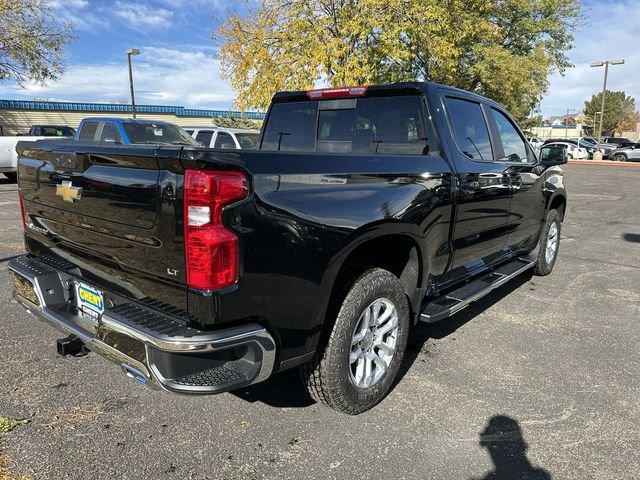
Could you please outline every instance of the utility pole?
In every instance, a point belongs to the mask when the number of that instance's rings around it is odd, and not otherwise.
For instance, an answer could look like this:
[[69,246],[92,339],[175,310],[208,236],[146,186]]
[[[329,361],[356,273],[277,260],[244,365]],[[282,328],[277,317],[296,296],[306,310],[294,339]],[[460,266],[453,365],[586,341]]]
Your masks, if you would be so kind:
[[141,53],[139,49],[135,48],[131,48],[127,50],[128,65],[129,73],[130,90],[131,94],[132,114],[133,118],[136,119],[136,110],[135,101],[134,86],[132,68],[132,56],[137,55]]
[[597,142],[596,152],[594,155],[594,159],[597,154],[599,160],[602,158],[602,153],[601,155],[600,149],[603,121],[605,109],[605,101],[607,84],[608,72],[609,65],[620,65],[625,63],[625,59],[619,59],[617,60],[610,60],[593,62],[589,65],[592,67],[600,67],[604,66],[605,68],[603,87],[601,103],[600,120],[598,129]]

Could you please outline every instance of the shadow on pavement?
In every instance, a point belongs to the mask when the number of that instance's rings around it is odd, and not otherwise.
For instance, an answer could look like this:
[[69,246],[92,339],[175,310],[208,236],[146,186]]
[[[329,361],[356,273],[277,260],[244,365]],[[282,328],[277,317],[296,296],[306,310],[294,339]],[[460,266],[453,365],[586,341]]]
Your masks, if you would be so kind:
[[[454,316],[437,323],[431,324],[418,323],[410,332],[409,341],[404,359],[393,387],[398,384],[411,367],[419,355],[424,343],[431,338],[441,339],[450,335],[463,325],[472,320],[495,303],[519,288],[530,280],[532,276],[531,272],[525,273],[472,304],[464,310]],[[237,397],[249,402],[261,402],[274,407],[283,408],[304,408],[312,405],[316,402],[310,398],[299,375],[297,367],[276,375],[261,383],[230,392]]]
[[306,390],[301,379],[297,368],[294,368],[277,374],[263,382],[230,392],[237,397],[252,403],[258,401],[274,407],[285,408],[301,408],[313,405],[315,401],[311,399]]
[[399,372],[397,382],[401,381],[402,377],[407,373],[419,355],[425,343],[430,339],[442,339],[451,335],[461,327],[471,321],[490,307],[515,291],[531,280],[532,276],[532,271],[528,271],[509,282],[473,303],[460,312],[449,318],[436,323],[428,324],[420,322],[415,326],[410,334],[404,360]]
[[522,431],[517,421],[507,416],[496,416],[491,418],[485,428],[480,435],[480,446],[486,448],[495,468],[480,479],[483,480],[552,480],[551,474],[545,470],[532,465],[526,455],[528,446],[523,437]]
[[629,233],[625,233],[624,235],[623,233],[623,239],[628,242],[636,243],[640,243],[640,234]]

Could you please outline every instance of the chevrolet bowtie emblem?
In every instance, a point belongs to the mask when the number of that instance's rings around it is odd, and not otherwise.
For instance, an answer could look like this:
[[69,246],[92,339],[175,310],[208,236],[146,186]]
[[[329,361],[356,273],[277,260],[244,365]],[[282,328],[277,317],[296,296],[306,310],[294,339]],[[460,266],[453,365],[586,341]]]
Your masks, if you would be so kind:
[[73,186],[71,181],[63,181],[62,184],[56,186],[56,196],[62,197],[65,202],[74,203],[74,200],[80,200],[82,193],[82,188]]

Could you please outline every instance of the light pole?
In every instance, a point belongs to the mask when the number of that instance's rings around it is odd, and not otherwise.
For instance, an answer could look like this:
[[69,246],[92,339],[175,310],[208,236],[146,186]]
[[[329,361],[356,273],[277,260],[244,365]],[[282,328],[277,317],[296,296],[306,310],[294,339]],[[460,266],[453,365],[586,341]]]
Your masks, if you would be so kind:
[[597,121],[597,117],[601,115],[601,112],[595,112],[594,115],[592,129],[593,127],[593,134],[595,134],[595,132]]
[[132,68],[132,56],[137,55],[141,53],[139,49],[135,48],[131,48],[127,50],[128,66],[129,72],[130,90],[131,94],[132,114],[133,118],[136,118],[136,110],[135,101],[134,86]]
[[625,63],[624,59],[619,59],[617,60],[610,60],[593,62],[589,65],[592,67],[605,67],[604,80],[602,95],[600,117],[597,139],[597,143],[596,152],[594,155],[594,158],[596,154],[601,160],[600,144],[601,142],[602,128],[605,109],[605,102],[607,82],[608,72],[609,65],[620,65]]

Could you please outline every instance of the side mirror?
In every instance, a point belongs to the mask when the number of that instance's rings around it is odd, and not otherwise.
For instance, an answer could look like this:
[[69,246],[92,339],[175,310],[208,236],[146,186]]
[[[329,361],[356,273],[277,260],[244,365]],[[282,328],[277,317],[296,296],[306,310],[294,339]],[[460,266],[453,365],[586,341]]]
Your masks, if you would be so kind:
[[568,160],[567,149],[561,146],[545,146],[540,149],[540,154],[539,156],[541,165],[550,166],[566,164]]

